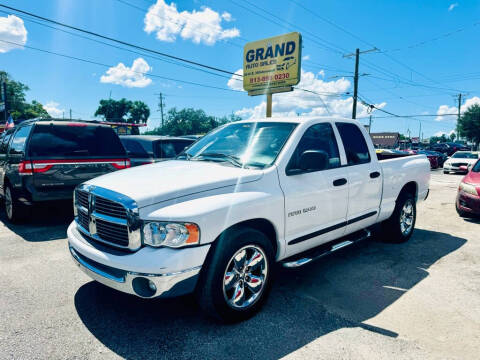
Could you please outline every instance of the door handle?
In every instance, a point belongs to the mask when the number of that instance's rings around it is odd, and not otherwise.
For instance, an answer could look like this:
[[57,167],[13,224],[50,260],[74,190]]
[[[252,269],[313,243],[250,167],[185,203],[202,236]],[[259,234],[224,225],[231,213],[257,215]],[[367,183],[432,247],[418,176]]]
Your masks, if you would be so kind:
[[341,179],[337,179],[333,181],[333,185],[336,186],[341,186],[346,184],[347,183],[347,179],[345,178],[339,178]]
[[379,177],[381,175],[380,172],[376,171],[371,173],[370,174],[370,178],[373,178],[371,179]]

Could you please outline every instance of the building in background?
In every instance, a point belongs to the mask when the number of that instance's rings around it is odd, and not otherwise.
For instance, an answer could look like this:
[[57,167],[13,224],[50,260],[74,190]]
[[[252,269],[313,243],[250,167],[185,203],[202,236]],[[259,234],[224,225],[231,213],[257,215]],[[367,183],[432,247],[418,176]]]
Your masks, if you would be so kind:
[[400,134],[397,132],[384,132],[380,133],[371,133],[370,135],[373,143],[376,149],[377,148],[394,149],[399,147]]

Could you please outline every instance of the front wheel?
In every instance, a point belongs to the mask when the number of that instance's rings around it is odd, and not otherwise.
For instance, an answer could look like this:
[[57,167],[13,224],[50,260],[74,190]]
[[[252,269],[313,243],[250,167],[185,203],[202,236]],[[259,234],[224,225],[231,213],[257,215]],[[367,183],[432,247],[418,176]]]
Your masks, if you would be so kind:
[[234,322],[247,319],[258,311],[265,301],[268,295],[273,271],[274,252],[272,244],[265,234],[257,230],[249,228],[240,228],[228,232],[220,237],[213,246],[205,265],[197,287],[196,295],[201,308],[210,315],[225,322]]
[[393,243],[400,243],[408,241],[412,234],[415,226],[416,218],[416,205],[414,196],[408,193],[404,193],[399,196],[392,216],[384,223],[385,235],[385,241]]

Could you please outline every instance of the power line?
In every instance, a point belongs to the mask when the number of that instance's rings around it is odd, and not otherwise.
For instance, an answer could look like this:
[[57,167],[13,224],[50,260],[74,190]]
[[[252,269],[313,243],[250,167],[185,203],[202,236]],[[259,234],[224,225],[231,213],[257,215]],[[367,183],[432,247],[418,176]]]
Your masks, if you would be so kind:
[[[117,49],[129,52],[135,54],[154,59],[171,64],[198,71],[219,77],[229,79],[232,77],[210,71],[204,69],[181,63],[181,62],[166,59],[130,49],[118,46],[111,44],[72,32],[49,25],[26,17],[24,20],[42,26],[68,34],[77,37],[97,43]],[[0,9],[0,13],[9,14],[9,13]]]
[[[7,44],[15,45],[21,48],[24,47],[33,50],[46,53],[87,63],[104,67],[109,68],[113,67],[113,65],[106,64],[82,58],[72,56],[51,51],[34,47],[13,42],[0,39],[0,42],[9,43]],[[240,93],[241,91],[236,90],[228,88],[219,87],[211,85],[194,82],[172,78],[159,75],[131,70],[133,72],[139,74],[176,82],[178,82],[196,86],[234,92]]]
[[134,48],[140,50],[150,52],[162,56],[194,65],[216,71],[229,74],[235,76],[239,76],[231,71],[226,70],[216,67],[204,64],[176,56],[154,50],[150,49],[107,36],[91,31],[63,23],[41,16],[22,10],[12,7],[6,5],[0,4],[0,8],[1,7],[36,18],[51,23],[77,31],[93,36]]

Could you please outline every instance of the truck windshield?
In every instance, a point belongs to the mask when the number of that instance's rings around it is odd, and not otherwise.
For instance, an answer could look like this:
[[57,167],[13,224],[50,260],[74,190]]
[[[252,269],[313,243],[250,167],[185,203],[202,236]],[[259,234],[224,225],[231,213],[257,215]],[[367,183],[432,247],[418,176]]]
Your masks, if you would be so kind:
[[203,161],[216,161],[229,164],[240,167],[249,167],[264,168],[270,166],[275,160],[296,125],[292,123],[258,122],[252,122],[250,123],[235,123],[224,126],[217,129],[208,134],[198,141],[184,152],[177,157],[180,159],[194,160]]

